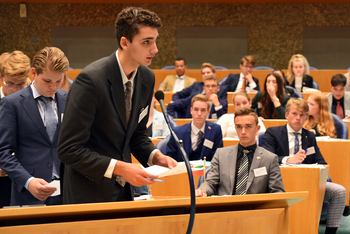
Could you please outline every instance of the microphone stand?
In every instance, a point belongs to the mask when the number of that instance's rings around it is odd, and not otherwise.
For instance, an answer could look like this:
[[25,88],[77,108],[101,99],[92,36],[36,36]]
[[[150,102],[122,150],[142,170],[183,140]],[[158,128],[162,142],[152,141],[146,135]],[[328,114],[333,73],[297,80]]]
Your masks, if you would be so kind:
[[164,103],[163,99],[162,99],[160,100],[159,100],[164,117],[169,128],[171,134],[175,140],[179,149],[181,153],[181,155],[186,166],[189,179],[190,187],[191,202],[190,209],[190,217],[188,227],[186,234],[191,234],[193,227],[195,215],[195,208],[196,204],[195,195],[195,187],[194,180],[191,167],[185,151],[182,144],[182,141],[179,140],[176,134],[173,130],[170,124],[169,118],[166,111]]

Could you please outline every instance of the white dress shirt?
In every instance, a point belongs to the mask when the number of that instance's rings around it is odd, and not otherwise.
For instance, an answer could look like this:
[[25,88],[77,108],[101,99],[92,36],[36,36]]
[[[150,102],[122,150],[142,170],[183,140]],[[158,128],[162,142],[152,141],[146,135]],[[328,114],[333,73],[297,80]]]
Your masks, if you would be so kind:
[[[235,92],[241,91],[242,89],[243,82],[245,81],[243,73],[240,73],[240,76],[239,81],[236,88]],[[249,92],[253,90],[255,90],[253,89],[258,86],[256,84],[254,80],[252,83],[249,83],[247,80],[246,83],[247,81],[249,85],[246,86],[246,90],[244,91]]]
[[300,92],[302,91],[302,87],[303,77],[295,77],[295,89]]
[[[288,139],[289,149],[289,155],[291,156],[287,156],[282,159],[282,164],[286,164],[288,158],[292,156],[294,156],[295,137],[294,133],[296,132],[288,125],[290,124],[287,124]],[[302,149],[302,128],[296,133],[300,133],[298,134],[299,142],[299,149]]]
[[185,75],[180,76],[176,75],[176,79],[172,93],[173,92],[178,92],[184,89],[184,81]]
[[191,137],[192,149],[195,150],[196,150],[197,143],[198,139],[198,135],[199,131],[202,131],[205,136],[205,127],[206,123],[201,127],[203,128],[198,129],[193,123],[192,121],[191,123]]

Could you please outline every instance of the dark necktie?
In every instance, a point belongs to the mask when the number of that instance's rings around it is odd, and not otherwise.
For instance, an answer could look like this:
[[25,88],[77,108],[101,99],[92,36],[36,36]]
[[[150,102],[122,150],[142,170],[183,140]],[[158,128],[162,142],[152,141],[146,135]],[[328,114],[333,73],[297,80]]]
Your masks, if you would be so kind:
[[124,85],[126,86],[125,95],[125,101],[126,111],[126,115],[127,125],[128,125],[131,113],[131,82],[129,81]]
[[299,133],[295,132],[293,134],[295,135],[294,148],[294,154],[297,154],[299,151],[299,138],[298,137]]
[[249,163],[248,156],[249,150],[245,149],[243,149],[243,156],[241,159],[237,175],[236,187],[235,191],[235,195],[246,195],[248,177],[249,173],[248,166],[249,168]]
[[45,97],[41,96],[40,99],[45,103],[44,116],[46,128],[46,131],[51,141],[52,141],[57,128],[57,119],[53,108],[51,104],[52,97]]
[[337,115],[342,119],[344,119],[344,114],[343,109],[340,103],[340,101],[337,101],[336,111],[336,115]]
[[202,144],[204,139],[204,133],[201,131],[198,132],[198,137],[195,149],[193,150],[197,150]]

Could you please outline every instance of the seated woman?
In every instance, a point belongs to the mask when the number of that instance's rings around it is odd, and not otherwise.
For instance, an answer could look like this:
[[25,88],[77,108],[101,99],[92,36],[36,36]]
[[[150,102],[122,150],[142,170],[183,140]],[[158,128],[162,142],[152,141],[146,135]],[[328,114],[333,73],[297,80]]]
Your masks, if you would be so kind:
[[338,134],[332,117],[328,109],[328,99],[324,94],[320,93],[314,93],[309,96],[307,101],[309,108],[309,114],[307,119],[303,127],[313,132],[317,136],[329,136],[332,138],[337,138]]
[[290,60],[288,65],[287,76],[288,81],[290,85],[290,86],[294,87],[297,91],[301,92],[303,91],[303,87],[306,87],[313,88],[313,78],[307,74],[309,74],[309,64],[305,57],[301,54],[297,54],[292,56]]
[[283,81],[284,85],[283,84],[284,88],[285,94],[290,97],[295,97],[294,93],[294,89],[289,87],[285,87],[288,85],[289,85],[289,84],[288,80],[286,80],[284,72],[282,70],[276,69],[278,70],[274,70],[273,72],[279,74],[281,77]]
[[282,78],[277,73],[271,72],[273,73],[268,74],[265,80],[264,89],[263,91],[259,91],[253,99],[251,109],[257,109],[258,116],[260,116],[266,119],[285,119],[285,108],[286,104],[289,99],[289,97],[284,93],[283,84]]
[[[229,113],[222,116],[221,116],[217,122],[221,127],[223,137],[238,138],[238,136],[235,128],[234,119],[234,113]],[[233,97],[233,102],[235,109],[236,110],[237,110],[243,107],[249,107],[250,109],[251,105],[250,96],[244,91],[238,91]],[[260,128],[259,132],[264,132],[267,130],[266,129],[263,122],[262,122],[260,118],[259,117],[259,122]]]

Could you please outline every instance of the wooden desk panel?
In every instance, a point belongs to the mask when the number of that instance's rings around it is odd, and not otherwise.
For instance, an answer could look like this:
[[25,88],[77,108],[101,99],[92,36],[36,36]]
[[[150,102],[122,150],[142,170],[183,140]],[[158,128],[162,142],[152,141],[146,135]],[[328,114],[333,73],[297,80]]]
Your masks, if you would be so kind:
[[350,121],[348,120],[342,120],[347,124],[348,128],[348,139],[350,139]]
[[285,119],[266,119],[262,121],[264,124],[266,129],[270,127],[282,126],[287,124],[288,121]]

